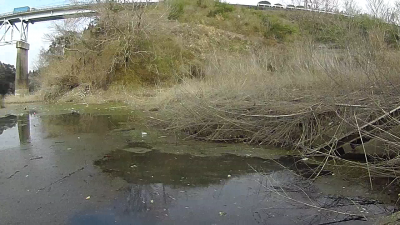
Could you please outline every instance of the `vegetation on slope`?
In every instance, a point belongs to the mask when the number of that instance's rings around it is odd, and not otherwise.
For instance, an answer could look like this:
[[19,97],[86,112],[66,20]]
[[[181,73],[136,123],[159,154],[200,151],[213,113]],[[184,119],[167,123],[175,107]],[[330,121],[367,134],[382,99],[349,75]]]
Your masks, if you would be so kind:
[[[90,89],[107,88],[114,83],[131,86],[156,85],[169,85],[179,83],[183,77],[200,77],[204,75],[202,70],[207,60],[207,55],[218,51],[226,54],[237,53],[243,54],[254,53],[261,48],[272,48],[290,57],[288,50],[296,46],[300,49],[305,49],[304,44],[311,47],[317,46],[343,48],[367,41],[372,38],[379,39],[377,44],[383,44],[387,47],[397,47],[396,31],[394,27],[377,20],[362,16],[353,19],[342,16],[295,11],[264,11],[234,6],[210,0],[191,1],[185,0],[171,0],[170,4],[142,7],[135,5],[121,5],[113,3],[98,6],[99,16],[83,33],[62,31],[60,36],[55,38],[48,51],[43,54],[44,67],[42,72],[43,88],[58,86],[60,94],[84,84]],[[269,61],[269,70],[276,70],[274,63]]]

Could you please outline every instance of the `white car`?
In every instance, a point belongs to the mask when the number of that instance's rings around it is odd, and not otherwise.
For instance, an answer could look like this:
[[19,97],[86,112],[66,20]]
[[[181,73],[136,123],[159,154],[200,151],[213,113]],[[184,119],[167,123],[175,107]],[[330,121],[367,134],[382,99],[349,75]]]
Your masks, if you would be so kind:
[[295,9],[295,6],[293,5],[288,5],[287,4],[286,9],[290,9],[291,10]]
[[284,6],[282,4],[278,3],[276,4],[274,4],[273,7],[276,8],[284,8]]
[[272,4],[268,1],[262,1],[258,2],[257,6],[262,8],[271,7],[272,7]]

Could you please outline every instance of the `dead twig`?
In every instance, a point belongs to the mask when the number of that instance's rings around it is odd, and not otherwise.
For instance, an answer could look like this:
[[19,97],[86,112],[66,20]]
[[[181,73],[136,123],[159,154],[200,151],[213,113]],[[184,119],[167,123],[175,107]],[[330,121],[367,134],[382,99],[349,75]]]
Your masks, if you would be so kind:
[[50,187],[55,184],[58,183],[67,178],[70,177],[76,173],[85,169],[85,167],[82,167],[72,172],[67,175],[66,175],[61,178],[57,180],[42,188],[38,189],[37,193],[38,192],[41,191],[49,187]]

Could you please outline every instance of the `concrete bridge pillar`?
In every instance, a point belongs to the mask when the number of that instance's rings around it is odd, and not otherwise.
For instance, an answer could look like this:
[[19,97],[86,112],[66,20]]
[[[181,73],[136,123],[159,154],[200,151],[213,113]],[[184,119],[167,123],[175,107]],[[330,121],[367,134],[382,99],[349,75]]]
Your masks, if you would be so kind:
[[23,41],[18,41],[16,44],[17,52],[16,67],[15,88],[15,95],[18,96],[23,96],[29,94],[28,70],[28,58],[29,44]]

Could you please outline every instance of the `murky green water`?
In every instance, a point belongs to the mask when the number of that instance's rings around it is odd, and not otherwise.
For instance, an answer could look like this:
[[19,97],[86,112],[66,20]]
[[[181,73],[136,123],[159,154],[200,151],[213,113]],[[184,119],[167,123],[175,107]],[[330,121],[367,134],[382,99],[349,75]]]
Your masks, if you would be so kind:
[[393,211],[394,207],[390,202],[382,203],[387,199],[384,194],[369,192],[367,183],[339,180],[329,171],[323,171],[324,176],[315,182],[305,179],[313,169],[297,158],[290,156],[291,152],[280,149],[268,149],[236,144],[219,144],[185,140],[180,135],[152,129],[146,126],[147,112],[133,111],[122,105],[36,105],[14,105],[0,111],[0,218],[0,224],[170,224],[369,224],[373,224],[376,219]]

